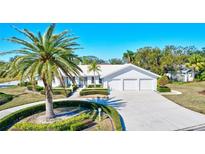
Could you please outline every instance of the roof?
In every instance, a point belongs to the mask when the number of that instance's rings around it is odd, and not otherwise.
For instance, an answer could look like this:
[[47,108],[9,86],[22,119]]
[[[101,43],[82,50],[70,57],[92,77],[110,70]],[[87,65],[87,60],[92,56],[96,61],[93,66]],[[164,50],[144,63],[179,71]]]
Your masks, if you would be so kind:
[[[156,77],[160,77],[160,76],[150,71],[144,69],[132,64],[128,64],[114,65],[108,64],[106,65],[99,65],[101,68],[101,72],[99,72],[99,75],[103,78],[113,74],[119,71],[127,68],[128,67],[132,67],[136,69],[141,70],[141,71]],[[85,76],[93,76],[93,72],[89,72],[88,70],[88,66],[90,65],[80,65],[78,66],[82,69],[83,73],[80,75]]]
[[[99,65],[101,70],[99,73],[100,76],[104,76],[113,72],[116,70],[117,70],[123,67],[123,65],[115,65],[107,64],[107,65],[105,64],[103,65]],[[90,65],[78,65],[81,69],[81,70],[84,72],[80,74],[83,76],[93,76],[93,72],[89,72],[88,70],[88,66]]]

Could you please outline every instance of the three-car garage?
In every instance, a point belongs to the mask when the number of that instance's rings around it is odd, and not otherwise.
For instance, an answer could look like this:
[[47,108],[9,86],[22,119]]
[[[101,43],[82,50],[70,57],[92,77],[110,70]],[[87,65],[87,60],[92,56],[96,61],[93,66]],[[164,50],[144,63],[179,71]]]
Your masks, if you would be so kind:
[[154,87],[154,80],[152,79],[114,79],[112,80],[108,83],[109,87],[111,90],[129,91],[133,91],[150,90],[155,90]]
[[151,72],[135,66],[133,65],[129,65],[129,67],[125,68],[115,72],[114,73],[104,77],[104,86],[112,90],[123,91],[140,91],[151,90],[153,91],[157,89],[157,78],[160,76]]

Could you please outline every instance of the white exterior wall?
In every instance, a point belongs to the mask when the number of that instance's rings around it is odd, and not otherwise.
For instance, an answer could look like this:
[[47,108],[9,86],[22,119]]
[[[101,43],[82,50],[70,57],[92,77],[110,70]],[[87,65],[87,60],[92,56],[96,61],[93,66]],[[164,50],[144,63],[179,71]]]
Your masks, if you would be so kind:
[[[60,81],[56,78],[55,77],[55,82],[52,82],[52,87],[55,87],[60,86]],[[44,87],[43,81],[42,80],[38,80],[38,83],[36,83],[40,86]]]
[[124,89],[123,84],[124,79],[133,79],[137,80],[138,84],[137,85],[137,89],[140,90],[140,79],[148,79],[152,80],[153,88],[152,90],[157,90],[157,78],[153,76],[151,76],[147,74],[146,73],[136,69],[132,67],[131,67],[124,69],[109,76],[103,79],[104,83],[103,82],[104,87],[109,88],[109,82],[113,80],[114,79],[120,79],[121,84],[121,88],[118,90],[122,90]]

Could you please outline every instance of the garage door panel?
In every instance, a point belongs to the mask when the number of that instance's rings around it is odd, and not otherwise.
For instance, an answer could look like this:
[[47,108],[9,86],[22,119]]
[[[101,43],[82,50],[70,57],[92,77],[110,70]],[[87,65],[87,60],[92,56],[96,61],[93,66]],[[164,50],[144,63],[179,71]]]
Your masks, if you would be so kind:
[[110,81],[109,84],[109,88],[112,90],[122,90],[122,81],[119,79],[114,79]]
[[153,90],[153,80],[151,79],[140,79],[140,90]]
[[136,79],[124,79],[123,84],[124,90],[123,88],[124,91],[129,90],[136,90],[134,91],[138,90],[138,80]]

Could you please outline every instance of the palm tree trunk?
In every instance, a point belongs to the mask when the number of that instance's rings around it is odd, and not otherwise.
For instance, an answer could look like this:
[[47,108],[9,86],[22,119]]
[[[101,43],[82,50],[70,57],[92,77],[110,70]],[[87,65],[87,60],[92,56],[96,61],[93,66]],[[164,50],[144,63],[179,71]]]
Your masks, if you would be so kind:
[[51,89],[52,86],[48,84],[47,83],[45,80],[43,80],[45,88],[46,102],[46,118],[49,119],[56,117],[55,116],[55,114],[53,110],[53,100],[52,87]]

